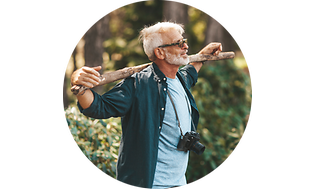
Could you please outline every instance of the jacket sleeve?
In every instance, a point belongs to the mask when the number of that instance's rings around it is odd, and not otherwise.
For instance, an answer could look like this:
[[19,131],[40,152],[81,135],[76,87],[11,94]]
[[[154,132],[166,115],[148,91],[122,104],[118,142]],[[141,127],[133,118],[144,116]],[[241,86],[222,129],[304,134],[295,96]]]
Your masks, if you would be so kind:
[[119,83],[109,91],[101,95],[92,90],[91,91],[93,92],[94,96],[94,100],[89,108],[85,109],[82,108],[78,102],[77,104],[80,111],[80,112],[89,117],[90,117],[98,119],[106,119],[112,117],[120,117],[125,115],[129,110],[132,104],[134,96],[134,79],[130,77],[129,77]]
[[189,65],[186,66],[180,69],[180,73],[185,81],[186,85],[187,88],[189,89],[194,86],[197,82],[198,76],[198,74],[196,70],[193,66],[189,64]]

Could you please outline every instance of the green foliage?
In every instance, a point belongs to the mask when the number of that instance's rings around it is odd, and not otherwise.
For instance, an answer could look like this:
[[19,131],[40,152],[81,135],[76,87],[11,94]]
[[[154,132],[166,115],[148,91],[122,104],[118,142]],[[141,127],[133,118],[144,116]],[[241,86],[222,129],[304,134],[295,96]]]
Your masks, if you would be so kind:
[[106,120],[89,118],[80,113],[76,106],[72,106],[65,110],[66,119],[70,130],[76,142],[81,150],[88,159],[96,166],[101,170],[111,176],[115,178],[116,172],[116,166],[121,133],[121,126],[120,119],[115,118],[111,118]]
[[224,61],[218,61],[207,66],[203,66],[199,73],[198,81],[195,87],[192,88],[192,92],[196,101],[200,114],[200,118],[198,127],[198,131],[201,135],[201,139],[200,142],[206,146],[205,152],[200,156],[191,153],[191,155],[187,172],[187,178],[188,182],[194,181],[204,176],[212,171],[216,168],[232,153],[242,136],[245,129],[249,113],[250,113],[251,97],[251,93],[250,78],[241,69],[236,67],[231,59]]

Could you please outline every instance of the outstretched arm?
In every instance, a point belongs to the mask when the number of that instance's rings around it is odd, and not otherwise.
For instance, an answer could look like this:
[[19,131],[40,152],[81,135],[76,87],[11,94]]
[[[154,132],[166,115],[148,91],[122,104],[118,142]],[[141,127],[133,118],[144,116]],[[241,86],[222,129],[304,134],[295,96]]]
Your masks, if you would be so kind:
[[[211,43],[209,44],[201,50],[198,54],[211,54],[216,56],[217,55],[222,51],[222,47],[221,43]],[[192,62],[194,63],[189,63],[194,66],[198,73],[201,68],[203,64],[202,62]]]

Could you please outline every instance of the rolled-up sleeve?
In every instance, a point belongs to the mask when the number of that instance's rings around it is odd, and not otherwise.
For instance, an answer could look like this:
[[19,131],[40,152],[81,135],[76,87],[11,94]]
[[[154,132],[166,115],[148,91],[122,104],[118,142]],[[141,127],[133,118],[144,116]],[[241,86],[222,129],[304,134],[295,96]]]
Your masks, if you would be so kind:
[[109,91],[101,95],[92,90],[94,96],[94,100],[90,106],[89,108],[83,109],[79,103],[79,101],[77,104],[80,111],[80,112],[89,117],[95,118],[98,119],[106,119],[112,117],[120,117],[126,114],[129,110],[132,104],[134,95],[134,86],[133,81],[135,81],[131,78],[128,78],[119,83]]

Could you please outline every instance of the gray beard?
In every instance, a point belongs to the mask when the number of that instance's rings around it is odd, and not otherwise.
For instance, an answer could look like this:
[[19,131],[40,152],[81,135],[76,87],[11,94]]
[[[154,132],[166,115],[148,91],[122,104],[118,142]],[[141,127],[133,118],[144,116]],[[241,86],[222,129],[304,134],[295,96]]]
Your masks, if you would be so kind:
[[169,64],[181,66],[186,65],[189,63],[189,58],[187,57],[185,58],[179,55],[181,54],[176,55],[178,56],[168,53],[170,52],[166,51],[166,56],[165,58],[166,62],[170,63]]

